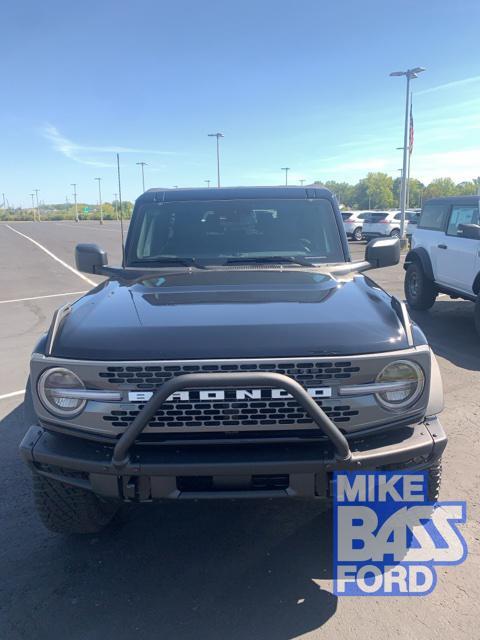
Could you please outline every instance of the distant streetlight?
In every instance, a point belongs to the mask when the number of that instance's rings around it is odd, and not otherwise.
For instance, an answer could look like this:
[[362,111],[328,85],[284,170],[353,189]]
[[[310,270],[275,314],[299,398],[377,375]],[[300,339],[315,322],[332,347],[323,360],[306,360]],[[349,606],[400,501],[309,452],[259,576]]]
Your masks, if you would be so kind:
[[280,169],[283,171],[285,171],[285,186],[288,186],[288,172],[290,169],[290,167],[284,167]]
[[28,195],[30,195],[32,200],[32,210],[33,218],[34,222],[36,220],[35,215],[34,195],[34,193],[32,193]]
[[177,185],[173,185],[173,188],[177,189],[180,187]]
[[406,230],[405,218],[405,214],[407,194],[407,185],[408,137],[410,106],[410,80],[417,78],[419,74],[426,69],[422,67],[417,67],[404,71],[395,71],[390,73],[390,76],[406,76],[406,99],[405,114],[404,133],[403,156],[401,191],[400,203],[401,217],[400,234],[402,247],[406,246],[406,238],[405,234]]
[[303,186],[303,185],[305,181],[305,179],[300,179],[299,181],[301,186]]
[[148,164],[147,163],[142,161],[143,162],[138,162],[135,164],[141,166],[142,183],[142,187],[143,191],[141,192],[145,192],[144,170],[144,166],[148,166]]
[[102,204],[101,185],[101,177],[98,177],[94,179],[99,182],[98,183],[99,198],[100,214],[100,224],[103,225],[103,208]]
[[71,185],[73,188],[74,203],[75,209],[75,220],[78,224],[79,220],[78,213],[77,198],[77,194],[76,189],[77,185],[76,183],[72,183]]
[[39,189],[35,189],[32,191],[34,191],[36,198],[36,204],[37,220],[39,221],[41,220],[40,216],[39,205],[38,195]]
[[219,143],[219,139],[224,137],[224,134],[220,132],[216,132],[218,133],[214,133],[208,134],[208,137],[215,137],[216,139],[216,144],[217,164],[217,187],[220,188],[220,158]]
[[207,188],[210,188],[210,184],[211,180],[205,180],[203,181],[207,184]]

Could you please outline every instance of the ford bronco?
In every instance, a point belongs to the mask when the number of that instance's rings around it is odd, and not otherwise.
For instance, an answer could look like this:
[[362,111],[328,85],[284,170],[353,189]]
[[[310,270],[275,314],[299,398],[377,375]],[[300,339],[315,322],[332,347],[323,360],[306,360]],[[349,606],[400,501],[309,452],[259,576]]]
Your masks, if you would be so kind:
[[42,521],[51,530],[64,533],[96,532],[107,525],[122,502],[147,502],[171,499],[234,498],[316,498],[326,500],[332,495],[333,470],[428,470],[430,500],[436,500],[440,484],[441,458],[447,439],[437,416],[444,404],[438,364],[419,327],[412,323],[403,302],[389,295],[364,273],[371,269],[397,264],[400,254],[398,238],[373,239],[367,246],[364,261],[352,262],[337,200],[326,189],[295,187],[148,190],[136,202],[120,267],[109,266],[105,252],[94,243],[76,246],[77,269],[107,278],[80,299],[57,310],[47,334],[41,337],[33,352],[25,405],[27,431],[19,449],[33,472],[35,502]]

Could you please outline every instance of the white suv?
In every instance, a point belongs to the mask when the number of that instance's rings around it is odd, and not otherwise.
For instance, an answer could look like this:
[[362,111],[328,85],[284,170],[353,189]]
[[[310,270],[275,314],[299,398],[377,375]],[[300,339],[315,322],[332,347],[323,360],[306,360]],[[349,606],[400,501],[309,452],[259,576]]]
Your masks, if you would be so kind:
[[476,302],[475,309],[475,322],[477,330],[480,334],[480,239],[479,196],[465,196],[433,199],[426,202],[423,207],[419,222],[412,238],[412,248],[407,255],[404,266],[406,270],[405,283],[405,293],[408,304],[414,309],[427,309],[432,307],[439,292]]
[[[363,229],[363,235],[366,240],[382,236],[400,237],[401,215],[401,211],[370,211],[365,218]],[[405,219],[408,224],[411,218],[415,218],[416,213],[412,211],[405,211]]]
[[365,217],[371,213],[368,211],[342,211],[341,213],[345,230],[347,237],[351,238],[357,241],[363,240],[362,230],[364,222]]

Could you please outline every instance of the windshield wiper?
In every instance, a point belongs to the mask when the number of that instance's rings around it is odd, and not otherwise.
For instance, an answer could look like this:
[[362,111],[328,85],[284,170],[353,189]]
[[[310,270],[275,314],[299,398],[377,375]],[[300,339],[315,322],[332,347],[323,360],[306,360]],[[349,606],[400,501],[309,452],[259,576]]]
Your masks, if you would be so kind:
[[155,257],[147,258],[143,260],[135,261],[132,266],[137,266],[140,268],[144,266],[151,269],[153,265],[175,265],[175,264],[188,267],[192,267],[198,269],[208,269],[205,265],[198,263],[195,258],[185,258],[164,256]]
[[317,265],[307,260],[300,257],[288,256],[278,256],[273,255],[273,256],[248,257],[240,258],[234,258],[227,260],[224,264],[258,263],[280,263],[284,262],[292,264],[296,264],[307,267],[316,267]]

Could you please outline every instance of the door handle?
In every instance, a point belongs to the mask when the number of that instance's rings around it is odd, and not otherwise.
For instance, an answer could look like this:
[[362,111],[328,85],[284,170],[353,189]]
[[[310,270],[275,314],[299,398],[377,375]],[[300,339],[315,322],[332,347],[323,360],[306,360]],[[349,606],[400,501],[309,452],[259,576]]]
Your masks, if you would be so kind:
[[448,248],[447,245],[443,244],[438,244],[440,245],[437,245],[439,249],[443,249],[446,250]]

